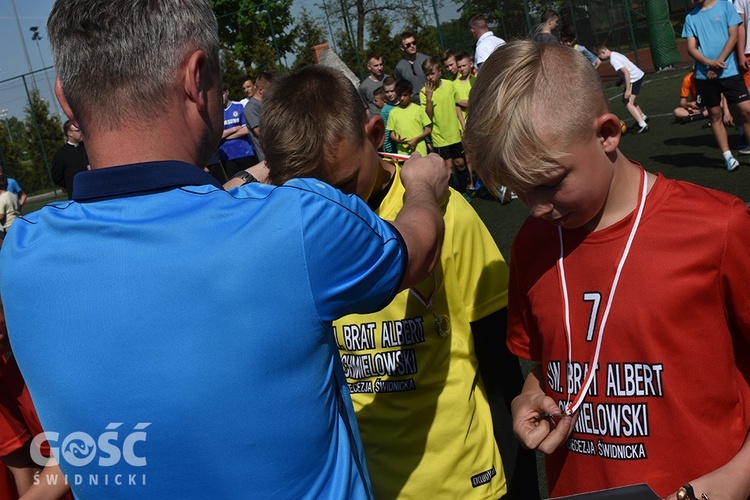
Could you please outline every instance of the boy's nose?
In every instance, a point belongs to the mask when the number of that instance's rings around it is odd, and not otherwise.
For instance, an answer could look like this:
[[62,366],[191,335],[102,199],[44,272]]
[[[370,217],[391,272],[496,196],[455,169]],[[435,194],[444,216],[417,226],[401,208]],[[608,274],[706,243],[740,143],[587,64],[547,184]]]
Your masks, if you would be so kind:
[[518,193],[519,198],[529,209],[532,216],[538,218],[543,218],[554,210],[554,206],[548,197],[537,193],[523,193],[525,194]]

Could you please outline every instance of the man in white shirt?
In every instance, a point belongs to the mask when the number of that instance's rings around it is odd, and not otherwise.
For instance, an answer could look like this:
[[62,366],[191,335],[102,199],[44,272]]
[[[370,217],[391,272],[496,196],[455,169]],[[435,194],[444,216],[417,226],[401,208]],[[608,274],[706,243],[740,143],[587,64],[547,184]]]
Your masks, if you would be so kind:
[[489,29],[486,18],[481,14],[476,14],[469,21],[470,32],[473,38],[477,40],[474,59],[475,65],[479,72],[483,63],[496,48],[507,43],[502,39],[496,36]]

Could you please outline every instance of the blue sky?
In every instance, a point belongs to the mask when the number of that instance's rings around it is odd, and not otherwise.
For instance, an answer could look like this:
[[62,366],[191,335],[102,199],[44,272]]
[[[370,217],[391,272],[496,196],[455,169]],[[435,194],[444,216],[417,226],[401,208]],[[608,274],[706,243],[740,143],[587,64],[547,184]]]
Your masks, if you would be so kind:
[[[30,63],[33,70],[41,70],[44,66],[52,66],[52,58],[46,34],[46,21],[55,0],[15,0],[16,7],[23,37],[27,50]],[[30,72],[24,52],[15,14],[10,0],[0,0],[0,71],[0,82]],[[26,100],[22,79],[0,83],[0,110],[7,109],[9,115],[21,118]],[[54,84],[52,72],[36,73],[35,80],[41,94],[45,99],[51,100],[50,86]],[[42,39],[38,43],[32,40],[31,26],[38,26]],[[33,84],[29,78],[28,83],[30,89]],[[58,110],[56,104],[53,109]]]

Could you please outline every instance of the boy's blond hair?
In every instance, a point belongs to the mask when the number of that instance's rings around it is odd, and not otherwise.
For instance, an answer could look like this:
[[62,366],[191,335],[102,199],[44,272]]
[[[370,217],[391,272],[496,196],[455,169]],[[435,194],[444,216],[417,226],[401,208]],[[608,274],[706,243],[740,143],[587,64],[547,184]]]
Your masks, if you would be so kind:
[[326,178],[334,166],[335,156],[342,141],[350,140],[360,144],[366,140],[365,127],[367,116],[363,101],[350,81],[339,71],[319,65],[309,65],[275,81],[264,98],[260,127],[262,131],[261,143],[269,173],[269,182],[279,185],[293,178],[302,177]]
[[552,151],[540,138],[539,131],[544,130],[562,140],[561,149],[577,140],[595,133],[595,121],[597,117],[609,112],[609,105],[598,75],[586,58],[579,53],[565,46],[524,41],[515,41],[498,48],[483,65],[469,98],[467,123],[463,143],[474,168],[488,187],[506,186],[523,191],[539,183],[539,175],[559,165],[556,160],[566,155],[563,151]]

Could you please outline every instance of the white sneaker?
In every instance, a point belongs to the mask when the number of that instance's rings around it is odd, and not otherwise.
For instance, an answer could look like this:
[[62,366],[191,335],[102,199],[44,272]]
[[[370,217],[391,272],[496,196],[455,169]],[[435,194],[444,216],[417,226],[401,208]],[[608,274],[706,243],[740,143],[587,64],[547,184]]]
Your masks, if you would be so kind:
[[727,159],[726,158],[725,163],[727,171],[731,172],[736,170],[740,165],[739,161],[733,157],[731,157]]

